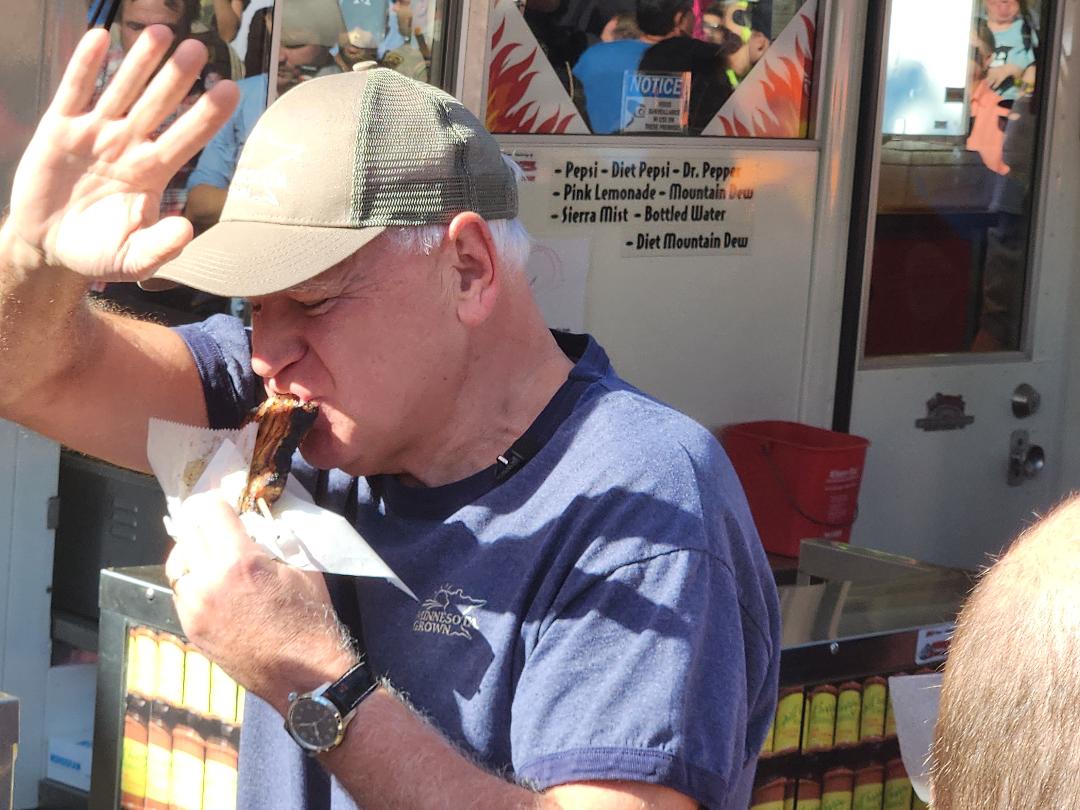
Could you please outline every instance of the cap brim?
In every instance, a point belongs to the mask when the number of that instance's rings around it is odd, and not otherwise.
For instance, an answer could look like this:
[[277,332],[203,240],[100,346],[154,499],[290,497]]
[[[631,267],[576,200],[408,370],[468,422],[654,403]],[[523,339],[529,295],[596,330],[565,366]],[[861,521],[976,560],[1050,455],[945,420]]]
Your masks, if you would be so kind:
[[357,228],[327,227],[260,222],[224,221],[216,224],[187,245],[180,256],[162,266],[154,275],[139,284],[149,291],[168,289],[178,283],[215,295],[231,297],[253,297],[279,292],[311,278],[337,264],[368,243],[383,231],[382,227]]

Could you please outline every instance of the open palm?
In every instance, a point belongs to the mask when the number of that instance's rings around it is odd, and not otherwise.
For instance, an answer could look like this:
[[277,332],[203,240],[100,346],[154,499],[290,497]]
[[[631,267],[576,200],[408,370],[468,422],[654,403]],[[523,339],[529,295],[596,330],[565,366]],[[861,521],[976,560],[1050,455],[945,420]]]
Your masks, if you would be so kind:
[[171,33],[163,26],[151,26],[143,32],[95,106],[91,107],[95,84],[109,46],[109,34],[103,29],[91,30],[82,38],[16,172],[7,228],[51,265],[62,266],[96,281],[135,281],[149,276],[158,266],[177,255],[193,235],[190,223],[179,215],[158,219],[161,194],[169,180],[213,135],[234,109],[238,94],[233,82],[220,82],[154,141],[152,134],[188,93],[207,58],[203,44],[186,39],[155,73],[171,43]]

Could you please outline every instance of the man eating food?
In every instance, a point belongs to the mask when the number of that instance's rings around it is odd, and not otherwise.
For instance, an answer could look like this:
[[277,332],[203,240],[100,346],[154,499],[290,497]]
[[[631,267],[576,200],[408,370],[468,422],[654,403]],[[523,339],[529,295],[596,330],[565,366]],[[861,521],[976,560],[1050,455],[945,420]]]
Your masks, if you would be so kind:
[[[206,60],[201,44],[184,41],[155,74],[171,40],[165,28],[145,30],[97,105],[90,107],[94,76],[109,44],[106,32],[90,31],[82,42],[16,173],[9,217],[0,230],[0,413],[83,451],[145,471],[148,418],[231,429],[266,395],[284,396],[319,407],[291,471],[320,504],[347,517],[421,602],[380,581],[318,576],[275,563],[244,534],[233,504],[198,496],[169,564],[181,620],[190,639],[249,690],[240,761],[241,808],[746,808],[758,752],[775,707],[780,642],[775,588],[736,476],[709,431],[619,379],[594,338],[548,331],[522,271],[531,244],[518,219],[515,175],[477,119],[447,94],[380,68],[311,80],[282,97],[260,119],[243,150],[220,222],[193,242],[187,220],[155,217],[161,187],[231,113],[236,86],[222,81],[155,141],[148,137]],[[252,302],[252,330],[227,315],[174,330],[93,308],[84,294],[93,280],[180,283]],[[86,411],[110,416],[86,424]]]

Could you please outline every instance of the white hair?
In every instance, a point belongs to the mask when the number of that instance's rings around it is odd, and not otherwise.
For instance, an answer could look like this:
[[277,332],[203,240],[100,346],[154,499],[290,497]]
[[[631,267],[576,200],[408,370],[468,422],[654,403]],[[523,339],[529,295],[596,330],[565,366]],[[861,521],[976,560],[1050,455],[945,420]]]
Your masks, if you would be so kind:
[[[511,272],[523,271],[533,247],[532,238],[518,218],[487,220],[494,244],[497,258],[504,269]],[[440,247],[448,232],[448,225],[428,225],[394,228],[387,228],[385,235],[398,250],[429,255]],[[503,160],[519,184],[524,178],[524,173],[519,165],[510,157],[503,155]]]
[[[532,239],[518,218],[510,219],[491,220],[487,222],[494,244],[497,258],[503,269],[509,272],[522,272],[533,248]],[[394,247],[399,251],[429,255],[440,247],[448,232],[448,225],[437,224],[433,225],[388,228],[384,233]]]

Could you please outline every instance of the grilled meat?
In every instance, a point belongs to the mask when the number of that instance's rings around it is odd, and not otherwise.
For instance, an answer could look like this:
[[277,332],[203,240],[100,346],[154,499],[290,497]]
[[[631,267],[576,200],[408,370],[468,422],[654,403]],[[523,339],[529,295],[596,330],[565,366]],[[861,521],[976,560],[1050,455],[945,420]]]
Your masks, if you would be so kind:
[[258,500],[263,499],[269,508],[282,493],[291,467],[292,456],[306,433],[314,424],[319,408],[316,403],[304,403],[287,397],[275,396],[267,399],[250,415],[248,421],[255,419],[259,425],[247,482],[239,503],[240,512],[258,511]]

